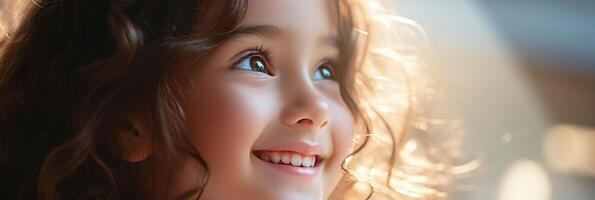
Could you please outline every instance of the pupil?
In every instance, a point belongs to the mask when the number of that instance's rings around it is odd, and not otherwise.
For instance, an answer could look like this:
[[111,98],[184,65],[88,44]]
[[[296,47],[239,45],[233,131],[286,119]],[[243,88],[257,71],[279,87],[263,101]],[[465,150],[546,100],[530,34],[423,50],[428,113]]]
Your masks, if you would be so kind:
[[256,71],[260,72],[264,72],[265,70],[265,68],[263,60],[259,57],[252,57],[250,60],[251,67]]
[[331,77],[331,74],[329,69],[325,67],[321,69],[322,75],[324,77]]

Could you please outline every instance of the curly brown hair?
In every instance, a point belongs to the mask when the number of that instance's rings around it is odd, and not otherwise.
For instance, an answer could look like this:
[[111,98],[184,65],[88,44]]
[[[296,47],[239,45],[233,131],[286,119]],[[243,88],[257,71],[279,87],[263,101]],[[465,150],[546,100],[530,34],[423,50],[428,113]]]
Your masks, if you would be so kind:
[[[183,113],[179,106],[178,98],[185,83],[178,76],[183,69],[174,67],[179,59],[197,59],[229,38],[238,24],[244,16],[246,8],[245,0],[188,0],[168,1],[146,0],[138,1],[104,0],[37,0],[27,9],[19,27],[1,43],[0,70],[0,186],[3,197],[14,199],[61,199],[86,198],[133,199],[160,198],[159,194],[150,194],[153,188],[170,179],[181,155],[192,156],[205,172],[204,184],[195,190],[200,193],[208,181],[208,164],[186,138]],[[125,126],[132,115],[142,115],[152,125],[155,151],[148,159],[138,163],[129,163],[118,158],[112,151],[115,132]],[[345,66],[336,72],[343,97],[355,117],[360,115],[359,109],[352,96],[355,47],[352,16],[346,1],[333,1],[339,18],[340,64]]]

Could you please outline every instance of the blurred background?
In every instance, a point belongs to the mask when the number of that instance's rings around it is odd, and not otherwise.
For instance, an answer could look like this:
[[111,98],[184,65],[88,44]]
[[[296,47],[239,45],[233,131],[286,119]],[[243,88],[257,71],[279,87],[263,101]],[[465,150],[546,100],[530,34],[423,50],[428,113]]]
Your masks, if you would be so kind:
[[414,20],[426,29],[432,52],[432,62],[442,80],[448,87],[467,129],[466,136],[467,150],[475,154],[482,163],[480,168],[460,178],[459,183],[450,189],[451,199],[460,200],[490,199],[499,200],[595,200],[595,1],[575,0],[391,0],[398,15]]

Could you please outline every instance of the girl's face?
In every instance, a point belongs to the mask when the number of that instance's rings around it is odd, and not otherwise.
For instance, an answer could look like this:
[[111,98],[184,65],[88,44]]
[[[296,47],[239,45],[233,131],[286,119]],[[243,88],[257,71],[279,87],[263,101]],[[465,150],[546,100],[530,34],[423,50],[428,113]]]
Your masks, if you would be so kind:
[[[341,163],[350,152],[353,133],[353,120],[348,108],[341,98],[339,84],[334,79],[333,70],[337,68],[333,63],[338,58],[336,20],[329,1],[311,0],[249,0],[246,17],[240,24],[238,30],[250,29],[259,30],[236,35],[211,52],[195,69],[191,75],[192,88],[183,101],[191,143],[197,148],[208,164],[211,177],[202,197],[208,199],[321,199],[328,197],[342,176]],[[187,170],[182,170],[175,183],[173,195],[177,197],[200,184],[200,176],[191,163],[196,163],[189,159]]]

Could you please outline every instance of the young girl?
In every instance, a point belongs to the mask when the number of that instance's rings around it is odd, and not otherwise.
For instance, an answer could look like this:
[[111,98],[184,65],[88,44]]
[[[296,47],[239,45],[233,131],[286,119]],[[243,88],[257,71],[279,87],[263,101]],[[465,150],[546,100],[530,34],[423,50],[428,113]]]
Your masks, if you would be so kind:
[[[395,54],[402,49],[389,46],[383,52],[371,47],[387,40],[373,40],[373,33],[379,38],[390,38],[390,34],[381,31],[391,24],[374,27],[373,22],[378,20],[371,13],[383,10],[368,1],[272,0],[187,0],[167,1],[145,0],[64,0],[60,1],[38,0],[26,10],[19,27],[3,41],[0,60],[0,155],[2,199],[330,199],[403,198],[443,198],[441,191],[450,171],[448,155],[436,161],[417,151],[415,163],[407,161],[415,152],[417,143],[407,142],[406,131],[412,125],[423,131],[428,129],[428,124],[415,123],[413,106],[416,101],[413,84],[396,85],[394,80],[370,77],[384,67],[404,68],[390,71],[409,81],[405,54]],[[380,91],[387,86],[392,96],[381,98],[374,95],[374,89]],[[437,149],[442,156],[450,154]],[[408,179],[414,176],[428,179]]]

